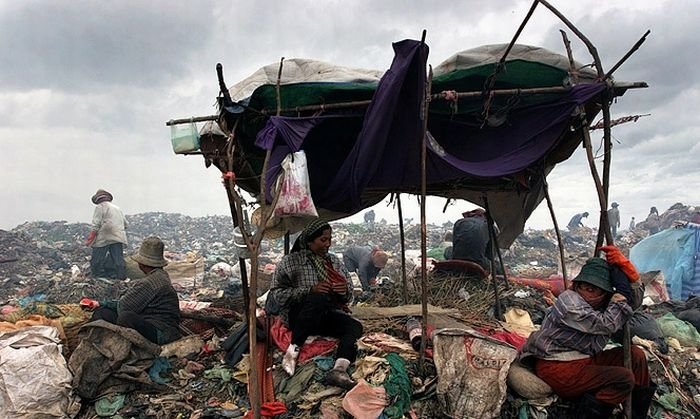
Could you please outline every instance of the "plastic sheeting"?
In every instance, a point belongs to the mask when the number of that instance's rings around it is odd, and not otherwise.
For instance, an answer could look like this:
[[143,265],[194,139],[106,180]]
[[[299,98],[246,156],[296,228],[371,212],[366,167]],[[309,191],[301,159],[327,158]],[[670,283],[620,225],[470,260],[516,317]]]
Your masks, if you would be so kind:
[[659,270],[663,272],[669,294],[672,299],[686,299],[692,294],[700,294],[700,275],[696,275],[696,267],[698,256],[698,230],[694,228],[680,228],[668,229],[648,237],[641,241],[630,250],[630,259],[640,272]]
[[71,374],[59,347],[59,338],[57,329],[49,326],[34,326],[14,331],[0,334],[0,411],[4,419],[60,418],[71,417],[76,414],[80,407],[76,400],[71,397]]

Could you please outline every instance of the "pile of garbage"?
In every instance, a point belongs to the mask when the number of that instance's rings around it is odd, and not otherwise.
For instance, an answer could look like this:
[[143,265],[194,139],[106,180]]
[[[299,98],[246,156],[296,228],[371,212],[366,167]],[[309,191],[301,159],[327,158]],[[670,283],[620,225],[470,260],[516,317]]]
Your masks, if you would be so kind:
[[[465,275],[448,276],[428,271],[428,352],[423,360],[408,335],[407,321],[421,317],[420,225],[407,224],[405,232],[407,288],[404,293],[398,227],[387,223],[361,224],[333,223],[333,249],[339,253],[351,245],[378,246],[392,255],[375,292],[355,305],[352,312],[363,322],[364,332],[352,376],[362,384],[349,392],[324,384],[323,375],[333,364],[327,352],[300,363],[298,372],[289,378],[279,366],[285,346],[271,339],[263,343],[270,358],[252,360],[246,355],[232,362],[223,342],[242,327],[244,315],[239,266],[239,250],[234,241],[230,217],[217,216],[195,218],[177,214],[151,213],[127,216],[129,245],[126,253],[133,253],[145,236],[158,235],[165,243],[171,278],[180,296],[183,324],[191,334],[151,359],[147,380],[135,391],[111,394],[92,400],[66,396],[59,409],[76,418],[108,417],[119,418],[169,417],[188,419],[241,417],[249,410],[247,365],[255,361],[272,384],[271,392],[280,404],[265,404],[268,414],[279,418],[346,417],[354,412],[375,412],[389,418],[436,416],[437,412],[458,416],[477,412],[484,417],[548,416],[577,417],[571,405],[554,398],[543,406],[518,393],[507,384],[508,368],[525,336],[539,324],[556,294],[538,286],[550,281],[561,283],[561,262],[554,230],[526,230],[503,255],[506,271],[493,281]],[[63,345],[63,360],[42,366],[65,381],[54,383],[57,390],[71,384],[65,363],[79,343],[79,329],[90,317],[76,303],[85,296],[98,300],[117,298],[129,284],[89,276],[90,249],[83,244],[90,227],[87,223],[37,222],[22,224],[11,231],[0,231],[0,328],[0,337],[18,336],[17,327],[22,321],[57,330],[32,337],[50,346]],[[657,335],[636,336],[634,342],[647,350],[652,378],[659,386],[653,413],[695,418],[700,412],[700,303],[695,299],[665,302],[656,300],[642,310]],[[583,228],[563,232],[565,264],[570,278],[592,253],[597,235],[596,229]],[[459,365],[467,365],[465,354],[454,350],[468,340],[486,363],[496,353],[499,360],[511,360],[485,376],[463,374],[449,360],[463,360]],[[267,290],[272,273],[283,254],[283,240],[264,240],[259,269],[259,296]],[[427,225],[428,249],[439,259],[449,225]],[[670,227],[692,219],[694,208],[677,204],[659,216]],[[625,253],[650,232],[642,227],[620,231],[616,243]],[[132,264],[128,269],[129,279],[137,279],[139,273]],[[464,394],[481,403],[477,406],[466,402]]]

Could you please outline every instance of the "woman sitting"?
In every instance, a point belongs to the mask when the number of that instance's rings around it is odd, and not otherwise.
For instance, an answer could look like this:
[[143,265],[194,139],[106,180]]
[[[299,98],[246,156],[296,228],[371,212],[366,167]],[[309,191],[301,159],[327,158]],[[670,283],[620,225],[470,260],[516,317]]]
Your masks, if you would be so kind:
[[623,347],[606,350],[604,348],[613,334],[618,331],[633,314],[633,310],[628,301],[631,295],[630,280],[638,280],[638,274],[630,262],[613,246],[603,248],[611,264],[600,258],[590,258],[574,280],[572,289],[563,292],[545,317],[540,330],[533,333],[521,350],[521,359],[526,363],[534,358],[535,373],[552,388],[555,393],[565,399],[578,399],[580,418],[608,418],[616,406],[632,395],[632,418],[645,418],[656,387],[650,381],[645,354],[640,348],[631,347],[631,371],[623,366]]
[[349,365],[355,360],[357,351],[356,342],[362,334],[362,324],[349,315],[348,304],[352,297],[352,285],[348,278],[348,274],[343,264],[337,256],[328,252],[331,245],[332,229],[327,222],[317,219],[308,224],[297,239],[290,253],[284,257],[278,265],[272,280],[266,308],[269,314],[276,314],[269,309],[273,304],[277,307],[282,318],[289,326],[292,333],[292,341],[284,356],[283,367],[288,374],[293,375],[300,348],[309,336],[318,335],[335,337],[339,339],[336,361],[334,367],[326,376],[326,383],[350,390],[355,384],[347,372]]

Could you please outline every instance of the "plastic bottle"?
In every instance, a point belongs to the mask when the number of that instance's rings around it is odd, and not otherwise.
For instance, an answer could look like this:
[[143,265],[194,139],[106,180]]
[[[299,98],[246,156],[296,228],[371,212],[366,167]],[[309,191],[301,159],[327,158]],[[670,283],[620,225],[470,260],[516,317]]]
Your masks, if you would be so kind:
[[419,320],[413,317],[409,317],[406,322],[406,330],[409,336],[409,340],[412,346],[415,350],[419,352],[420,350],[422,335],[422,328],[421,324]]

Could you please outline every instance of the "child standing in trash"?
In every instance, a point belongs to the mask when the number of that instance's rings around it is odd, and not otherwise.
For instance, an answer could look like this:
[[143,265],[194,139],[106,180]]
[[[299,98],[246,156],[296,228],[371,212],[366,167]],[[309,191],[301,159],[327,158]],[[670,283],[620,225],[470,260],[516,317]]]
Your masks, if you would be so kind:
[[608,341],[632,315],[630,282],[638,281],[639,275],[629,260],[614,246],[606,246],[600,249],[606,252],[607,261],[600,258],[590,258],[573,281],[572,288],[562,293],[545,317],[540,330],[533,333],[521,350],[521,360],[526,364],[534,360],[535,374],[548,384],[556,394],[565,399],[578,400],[578,412],[581,418],[608,418],[616,406],[632,396],[632,418],[646,418],[656,387],[650,380],[645,354],[639,347],[631,347],[632,372],[623,366],[623,347],[603,350]]
[[293,375],[300,349],[309,336],[318,335],[335,337],[339,339],[336,361],[334,367],[326,376],[326,383],[350,390],[355,384],[347,372],[349,365],[355,360],[357,352],[356,342],[362,335],[362,324],[349,314],[348,304],[351,300],[353,289],[346,270],[338,257],[328,252],[331,245],[331,227],[327,222],[317,219],[308,224],[297,239],[290,253],[283,258],[277,268],[273,277],[265,310],[269,314],[280,314],[283,320],[287,322],[292,332],[292,340],[283,358],[283,367],[288,374]]

